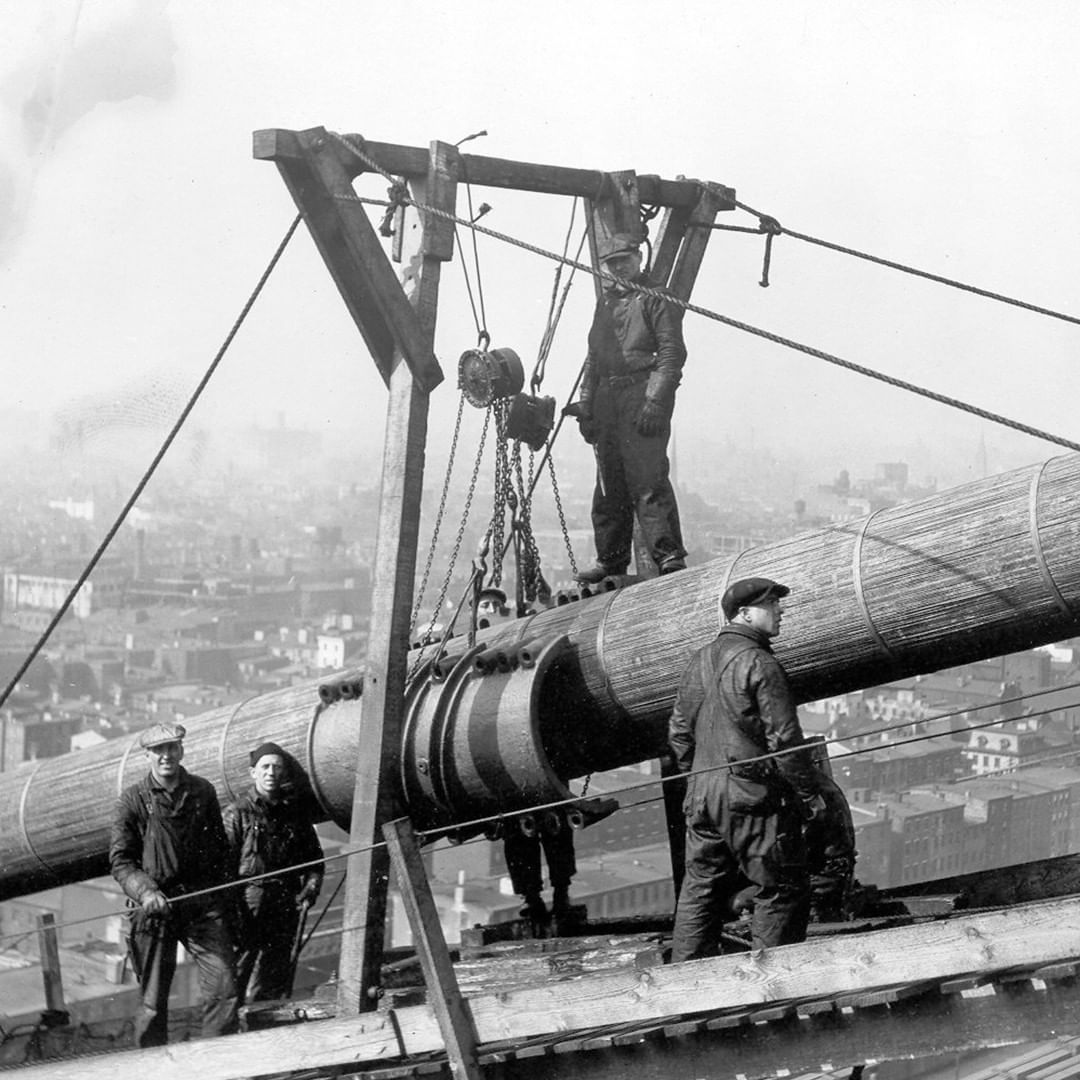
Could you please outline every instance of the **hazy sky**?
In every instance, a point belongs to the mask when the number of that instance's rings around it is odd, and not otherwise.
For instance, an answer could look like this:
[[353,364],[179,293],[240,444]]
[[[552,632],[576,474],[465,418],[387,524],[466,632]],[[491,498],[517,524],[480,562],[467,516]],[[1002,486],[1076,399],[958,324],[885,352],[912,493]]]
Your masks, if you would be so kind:
[[[653,3],[399,3],[172,0],[0,0],[6,37],[0,67],[0,346],[4,406],[85,408],[151,386],[165,417],[207,366],[295,212],[275,166],[251,159],[252,130],[318,126],[416,146],[487,130],[465,151],[528,161],[716,180],[789,228],[1078,315],[1080,128],[1079,5],[1057,2],[866,0]],[[1080,329],[782,238],[774,244],[770,289],[760,289],[762,238],[715,233],[693,300],[700,305],[1076,440],[1074,372]],[[981,437],[993,468],[1062,451],[689,314],[685,323],[690,353],[675,426],[683,460],[692,463],[731,436],[805,457],[849,462],[854,476],[904,452],[921,468],[972,474]],[[300,231],[230,352],[192,424],[290,421],[367,447],[380,442],[385,390],[307,233]],[[531,367],[543,329],[555,265],[481,237],[480,270],[493,344],[513,346]],[[432,461],[437,465],[456,406],[456,359],[477,340],[458,261],[445,271],[437,349],[448,379],[432,398]],[[493,204],[485,225],[561,251],[570,201],[477,188],[473,201]],[[579,275],[555,343],[545,390],[562,399],[581,359],[593,291]],[[368,175],[357,190],[381,198],[386,182]],[[588,453],[575,438],[565,452]]]

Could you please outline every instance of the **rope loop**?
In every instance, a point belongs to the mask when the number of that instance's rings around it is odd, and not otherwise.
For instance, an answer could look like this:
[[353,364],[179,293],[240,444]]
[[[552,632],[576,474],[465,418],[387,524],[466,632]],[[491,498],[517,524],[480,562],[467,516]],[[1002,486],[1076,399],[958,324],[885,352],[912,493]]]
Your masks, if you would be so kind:
[[379,226],[379,233],[384,237],[392,237],[394,233],[394,219],[399,209],[403,209],[407,204],[409,200],[407,185],[403,179],[395,179],[387,191],[389,202]]
[[775,218],[769,215],[759,214],[759,227],[760,231],[769,235],[778,236],[784,232],[783,228]]
[[481,329],[478,334],[478,349],[486,352],[490,346],[491,336],[489,332],[485,329]]

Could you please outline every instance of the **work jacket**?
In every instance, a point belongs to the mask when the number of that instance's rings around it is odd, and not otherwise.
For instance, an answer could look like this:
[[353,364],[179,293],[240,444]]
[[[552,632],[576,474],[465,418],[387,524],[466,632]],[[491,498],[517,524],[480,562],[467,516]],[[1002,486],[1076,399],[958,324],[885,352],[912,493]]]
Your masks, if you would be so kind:
[[804,740],[788,680],[765,635],[748,626],[726,624],[716,638],[693,656],[681,680],[669,727],[669,744],[680,772],[708,770],[689,778],[685,806],[687,818],[719,822],[723,805],[735,812],[770,813],[797,798],[809,801],[818,793],[819,779],[808,752],[783,755],[768,761],[718,768],[803,744]]
[[[580,398],[587,410],[591,411],[593,397],[600,380],[639,374],[647,379],[646,398],[666,408],[670,414],[686,357],[682,328],[683,308],[659,298],[613,285],[605,289],[597,304],[588,340],[588,351],[583,374]],[[643,273],[632,279],[635,284],[650,286],[650,281]]]
[[138,903],[147,891],[157,888],[170,898],[221,884],[226,880],[226,844],[220,807],[214,787],[208,780],[190,773],[181,767],[179,784],[171,791],[159,784],[150,773],[143,779],[125,789],[117,801],[112,824],[109,855],[111,873],[130,899]]
[[[231,877],[242,879],[321,859],[322,849],[313,825],[297,800],[285,797],[273,803],[262,797],[253,788],[227,807],[224,813],[224,822],[229,851]],[[322,864],[251,883],[253,887],[281,887],[296,896],[306,884],[313,883],[312,900],[316,896],[323,877]]]

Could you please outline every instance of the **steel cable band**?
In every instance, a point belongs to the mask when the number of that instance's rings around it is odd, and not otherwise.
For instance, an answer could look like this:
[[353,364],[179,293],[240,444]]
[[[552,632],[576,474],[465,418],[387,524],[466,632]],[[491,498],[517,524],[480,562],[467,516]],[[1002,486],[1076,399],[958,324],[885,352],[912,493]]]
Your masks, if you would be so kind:
[[124,789],[124,776],[129,758],[137,743],[137,738],[132,738],[124,752],[120,760],[117,778],[117,795],[118,799],[123,793]]
[[230,713],[223,726],[219,742],[218,757],[218,766],[221,772],[222,782],[231,801],[235,801],[238,797],[229,780],[225,759],[226,742],[230,727],[239,712],[248,704],[260,696],[256,694],[239,703]]
[[1029,524],[1033,551],[1042,578],[1062,613],[1070,617],[1075,617],[1075,613],[1063,596],[1049,568],[1041,542],[1038,517],[1038,499],[1041,480],[1048,464],[1056,458],[1041,463],[1033,472],[1029,498]]
[[872,521],[880,511],[875,511],[865,519],[856,538],[853,551],[852,571],[855,596],[867,628],[877,646],[889,659],[895,662],[898,658],[886,642],[876,626],[869,608],[864,592],[861,565],[861,561],[864,539]]
[[307,774],[315,798],[319,805],[330,821],[334,821],[335,817],[322,789],[314,764],[314,742],[316,726],[321,714],[327,706],[320,700],[314,708],[305,735],[305,750],[307,758]]
[[605,643],[607,622],[614,602],[620,591],[616,588],[606,598],[603,612],[597,625],[596,634],[596,655],[598,664],[603,675],[603,682],[605,690],[614,704],[625,713],[629,715],[629,711],[620,698],[614,687],[605,661],[606,651]]
[[745,550],[736,554],[727,567],[721,580],[717,598],[718,624],[721,629],[726,623],[726,617],[722,605],[723,598],[731,582],[736,564],[745,552]]
[[57,877],[51,866],[42,859],[33,844],[28,831],[25,812],[30,788],[39,771],[48,759],[42,759],[32,771],[28,777],[20,797],[18,814],[20,829],[23,839],[28,850],[47,873],[52,876]]

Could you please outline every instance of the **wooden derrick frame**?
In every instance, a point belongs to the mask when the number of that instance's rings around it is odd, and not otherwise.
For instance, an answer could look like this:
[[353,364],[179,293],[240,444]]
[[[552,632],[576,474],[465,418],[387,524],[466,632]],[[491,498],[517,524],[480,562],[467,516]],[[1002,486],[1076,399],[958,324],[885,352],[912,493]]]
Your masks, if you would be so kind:
[[[254,134],[254,157],[276,163],[390,392],[384,459],[368,677],[363,698],[350,842],[358,851],[348,863],[338,1008],[356,1013],[372,1007],[382,958],[389,861],[378,830],[401,810],[392,766],[400,747],[413,581],[415,572],[429,394],[443,377],[433,353],[440,265],[453,257],[453,225],[447,218],[421,212],[412,257],[400,283],[352,187],[352,179],[378,165],[385,174],[406,179],[413,200],[453,215],[459,177],[474,185],[581,197],[588,202],[590,246],[596,266],[597,237],[637,225],[640,203],[666,208],[658,251],[677,295],[688,298],[709,238],[717,209],[734,209],[734,192],[718,185],[621,172],[612,174],[460,154],[454,146],[434,142],[428,150],[367,141],[360,135],[339,136],[318,127],[301,132],[270,128]],[[394,258],[400,257],[406,215],[397,213]]]

